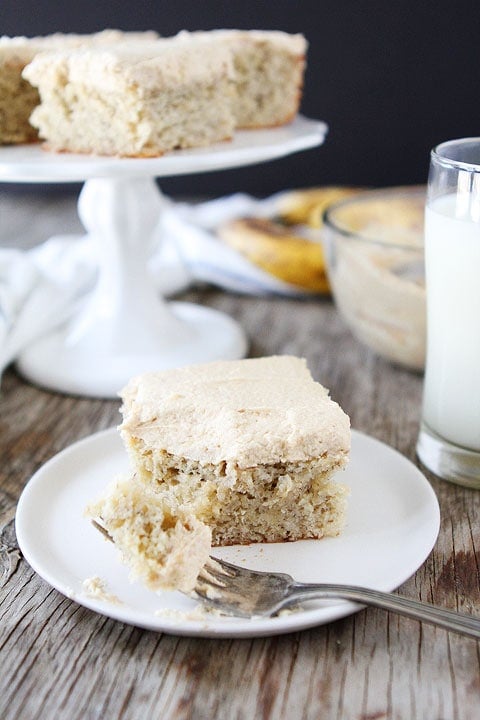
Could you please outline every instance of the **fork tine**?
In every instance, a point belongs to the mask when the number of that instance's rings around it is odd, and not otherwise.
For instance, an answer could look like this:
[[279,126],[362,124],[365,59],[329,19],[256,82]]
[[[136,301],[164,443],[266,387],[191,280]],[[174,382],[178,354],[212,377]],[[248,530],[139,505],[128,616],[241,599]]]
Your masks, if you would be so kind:
[[114,542],[112,537],[105,527],[99,522],[99,518],[95,519],[91,519],[91,523],[105,538],[111,542]]
[[226,586],[226,582],[219,577],[210,573],[207,566],[204,566],[200,571],[197,577],[197,581],[202,581],[207,584],[217,586],[215,587],[223,588]]
[[216,576],[236,577],[239,573],[237,567],[229,564],[224,561],[210,555],[204,566],[211,575]]
[[245,569],[214,556],[210,556],[209,560],[207,561],[207,565],[211,564],[220,572],[230,577],[237,577],[240,575],[245,573]]
[[210,556],[198,574],[198,580],[218,588],[224,588],[233,584],[240,574],[239,572],[232,572],[238,569],[234,566],[227,566],[216,558]]

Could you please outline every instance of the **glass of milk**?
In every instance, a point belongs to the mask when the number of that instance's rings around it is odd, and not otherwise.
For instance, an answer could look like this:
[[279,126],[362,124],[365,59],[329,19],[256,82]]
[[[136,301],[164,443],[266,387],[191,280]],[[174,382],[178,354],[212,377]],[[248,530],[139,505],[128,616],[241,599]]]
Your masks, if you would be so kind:
[[432,150],[425,215],[425,257],[427,300],[427,350],[421,427],[416,451],[421,462],[439,477],[473,488],[480,488],[480,137],[454,140],[443,143]]

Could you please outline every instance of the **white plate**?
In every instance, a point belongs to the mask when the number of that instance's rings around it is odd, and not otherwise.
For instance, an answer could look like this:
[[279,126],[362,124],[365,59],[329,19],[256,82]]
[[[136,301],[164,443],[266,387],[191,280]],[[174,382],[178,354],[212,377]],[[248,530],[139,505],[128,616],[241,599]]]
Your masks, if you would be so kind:
[[[82,513],[88,502],[98,497],[110,479],[128,469],[128,459],[115,428],[88,437],[72,445],[46,463],[29,481],[19,501],[16,519],[17,538],[25,558],[36,572],[51,585],[83,606],[115,619],[144,628],[180,635],[212,637],[252,637],[285,633],[325,623],[355,612],[360,606],[346,601],[311,602],[306,609],[270,619],[249,620],[211,616],[197,619],[187,617],[197,606],[196,602],[176,592],[157,594],[129,581],[127,569],[119,561],[116,549],[95,530]],[[322,581],[362,585],[385,591],[393,590],[413,574],[428,556],[436,540],[439,528],[439,508],[435,494],[426,479],[412,463],[393,449],[361,433],[354,432],[350,464],[340,479],[351,488],[347,524],[344,532],[340,537],[285,543],[217,548],[215,552],[224,559],[256,569],[289,572],[299,581],[312,582]],[[96,576],[105,581],[107,591],[121,602],[115,603],[88,597],[83,588],[83,580]]]
[[327,132],[327,125],[320,121],[309,119],[300,115],[290,124],[271,129],[237,131],[232,140],[205,147],[177,151],[153,158],[126,158],[46,152],[41,144],[13,145],[0,148],[0,182],[76,182],[98,177],[161,177],[188,174],[244,166],[278,158],[322,144]]

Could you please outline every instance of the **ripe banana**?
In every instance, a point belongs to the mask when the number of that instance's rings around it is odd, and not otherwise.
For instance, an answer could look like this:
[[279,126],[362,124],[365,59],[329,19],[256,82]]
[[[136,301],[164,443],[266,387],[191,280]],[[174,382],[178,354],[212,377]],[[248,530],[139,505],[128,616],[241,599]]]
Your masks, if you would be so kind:
[[230,221],[222,225],[218,230],[218,236],[228,245],[239,252],[255,265],[275,277],[291,285],[297,286],[300,291],[312,293],[329,294],[330,290],[320,232],[317,240],[302,236],[301,231],[294,226],[304,225],[317,229],[321,228],[324,209],[333,203],[358,191],[353,188],[341,187],[323,187],[287,192],[280,197],[278,203],[278,219],[243,218]]
[[319,242],[314,242],[292,233],[292,231],[279,223],[266,219],[254,218],[247,218],[230,221],[219,228],[218,234],[225,243],[242,254],[252,263],[266,272],[287,283],[297,286],[301,289],[319,293],[329,293],[329,286],[325,271],[323,248]]
[[280,219],[285,223],[289,225],[296,225],[305,224],[315,228],[321,228],[323,214],[326,208],[334,203],[354,194],[360,190],[352,187],[328,186],[291,191],[284,194],[279,198],[278,212]]

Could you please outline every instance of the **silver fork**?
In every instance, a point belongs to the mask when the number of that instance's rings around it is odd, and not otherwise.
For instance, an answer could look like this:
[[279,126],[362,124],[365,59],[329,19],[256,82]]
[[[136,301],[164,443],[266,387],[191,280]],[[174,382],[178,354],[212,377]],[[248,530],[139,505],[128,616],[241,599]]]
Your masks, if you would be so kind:
[[[311,599],[339,599],[348,600],[398,613],[416,620],[433,624],[448,630],[476,638],[480,638],[480,618],[444,609],[394,594],[356,586],[333,584],[313,584],[297,583],[289,574],[256,571],[234,565],[218,558],[210,557],[200,571],[193,593],[205,603],[225,614],[244,618],[271,617],[283,609]],[[113,543],[113,539],[99,518],[90,522],[107,539]]]
[[271,617],[283,609],[311,599],[343,599],[392,611],[416,620],[433,624],[448,630],[480,639],[480,618],[441,608],[394,594],[356,586],[332,584],[308,584],[296,582],[290,575],[284,573],[260,572],[237,566],[217,558],[211,557],[200,572],[195,588],[196,595],[209,605],[226,614],[245,618],[264,617]]

